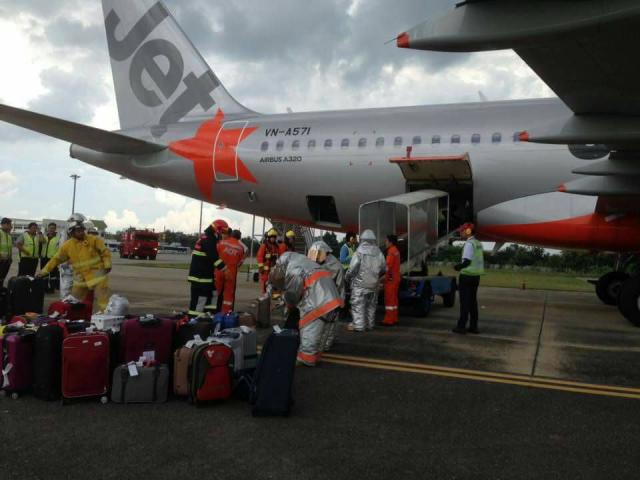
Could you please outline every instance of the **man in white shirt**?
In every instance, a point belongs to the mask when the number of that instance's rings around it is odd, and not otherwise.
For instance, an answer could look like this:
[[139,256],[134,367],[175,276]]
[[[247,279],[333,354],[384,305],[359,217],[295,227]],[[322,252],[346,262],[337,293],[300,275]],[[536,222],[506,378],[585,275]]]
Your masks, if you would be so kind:
[[[462,259],[461,263],[455,266],[455,270],[460,272],[458,283],[460,302],[460,316],[457,325],[453,330],[454,333],[463,334],[468,333],[478,334],[478,315],[477,294],[480,278],[484,273],[484,261],[482,244],[474,237],[475,227],[472,223],[466,223],[459,228],[461,236],[465,241],[462,254]],[[465,328],[469,320],[469,329]]]

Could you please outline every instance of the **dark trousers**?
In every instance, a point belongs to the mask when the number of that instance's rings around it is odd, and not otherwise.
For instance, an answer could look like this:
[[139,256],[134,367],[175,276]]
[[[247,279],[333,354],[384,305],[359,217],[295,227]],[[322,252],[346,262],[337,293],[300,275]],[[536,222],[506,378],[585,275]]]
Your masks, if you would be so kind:
[[[47,292],[51,293],[55,291],[55,290],[59,290],[59,272],[58,268],[51,271],[47,278],[45,279],[46,283],[46,288]],[[40,258],[40,268],[43,269],[50,260],[49,258]]]
[[458,283],[460,306],[460,317],[458,323],[458,328],[465,328],[468,320],[470,324],[469,327],[472,329],[477,329],[478,325],[478,315],[477,292],[479,285],[480,277],[460,274]]
[[29,258],[25,257],[20,259],[19,263],[18,272],[18,276],[35,276],[38,267],[39,259],[37,258]]
[[0,288],[4,287],[4,282],[7,276],[12,263],[12,260],[0,260]]
[[191,296],[189,310],[189,316],[196,316],[199,314],[210,310],[214,293],[214,287],[213,283],[205,283],[191,282]]

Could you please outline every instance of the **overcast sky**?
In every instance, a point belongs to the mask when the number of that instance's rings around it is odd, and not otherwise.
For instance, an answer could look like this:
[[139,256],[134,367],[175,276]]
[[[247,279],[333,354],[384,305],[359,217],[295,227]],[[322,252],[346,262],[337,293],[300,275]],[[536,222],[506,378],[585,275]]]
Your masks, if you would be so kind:
[[[171,0],[164,1],[231,94],[248,108],[265,113],[282,113],[289,107],[297,111],[414,105],[478,100],[478,90],[491,100],[551,96],[551,92],[512,51],[477,54],[441,54],[400,49],[384,43],[454,0]],[[119,129],[100,0],[1,0],[0,5],[0,57],[3,66],[0,78],[0,102],[107,129]],[[199,202],[134,183],[69,158],[69,144],[0,123],[0,215],[23,218],[67,218],[71,209],[72,184],[69,175],[79,173],[77,210],[94,218],[104,218],[112,230],[134,225],[190,231],[198,229]],[[205,219],[222,216],[249,233],[251,222],[249,216],[208,206]]]

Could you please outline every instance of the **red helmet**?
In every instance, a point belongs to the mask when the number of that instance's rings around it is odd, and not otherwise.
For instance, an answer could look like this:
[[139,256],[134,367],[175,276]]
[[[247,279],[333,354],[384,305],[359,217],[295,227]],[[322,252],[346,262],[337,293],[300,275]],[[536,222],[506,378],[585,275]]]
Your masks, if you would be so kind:
[[475,232],[475,226],[473,223],[467,222],[462,225],[458,228],[458,232],[465,235],[470,236]]
[[215,231],[219,233],[221,233],[224,231],[228,230],[229,227],[226,221],[221,219],[218,219],[213,222],[212,221],[212,226]]

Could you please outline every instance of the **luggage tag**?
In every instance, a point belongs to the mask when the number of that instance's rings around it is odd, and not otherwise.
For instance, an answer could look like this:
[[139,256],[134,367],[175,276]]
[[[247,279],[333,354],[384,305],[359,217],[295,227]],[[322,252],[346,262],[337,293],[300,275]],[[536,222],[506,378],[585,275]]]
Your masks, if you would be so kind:
[[141,359],[143,359],[143,363],[147,363],[145,362],[151,363],[155,362],[155,351],[144,351],[142,355]]
[[243,333],[248,334],[252,332],[252,329],[246,326],[243,325],[239,327]]
[[282,333],[283,329],[279,326],[274,324],[273,329],[276,334],[278,334]]
[[8,376],[13,367],[13,363],[8,363],[5,368],[1,372],[3,376],[3,382],[2,387],[3,389],[9,386],[10,384]]
[[139,374],[137,367],[137,364],[133,362],[131,362],[127,365],[129,374],[132,377],[138,376]]
[[214,336],[219,334],[221,330],[221,324],[219,323],[217,323],[214,330],[213,334]]
[[56,311],[54,312],[52,312],[54,313],[50,315],[50,318],[56,319],[60,316],[60,312]]

